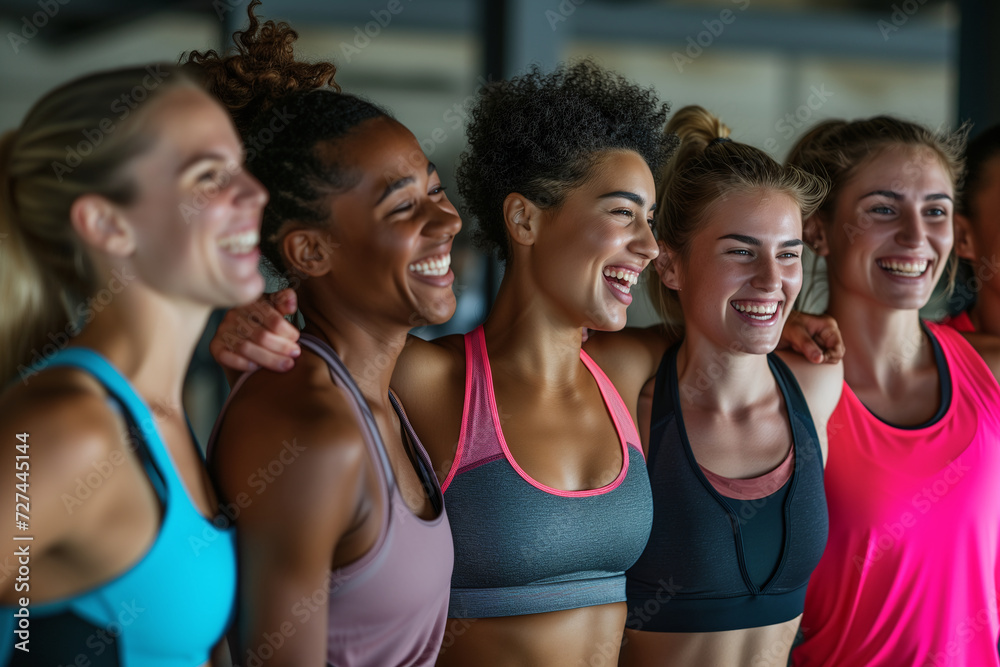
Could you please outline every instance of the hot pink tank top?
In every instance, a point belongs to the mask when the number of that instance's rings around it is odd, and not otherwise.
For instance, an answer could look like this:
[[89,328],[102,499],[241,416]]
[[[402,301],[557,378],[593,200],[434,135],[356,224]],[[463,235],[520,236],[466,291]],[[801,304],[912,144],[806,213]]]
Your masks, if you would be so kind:
[[825,478],[830,524],[828,545],[809,585],[802,628],[806,641],[793,652],[795,666],[884,667],[924,666],[994,667],[999,665],[997,645],[1000,626],[997,607],[1000,533],[1000,387],[979,354],[955,330],[928,322],[927,330],[939,343],[944,362],[938,365],[943,379],[950,384],[950,400],[933,424],[911,428],[892,427],[871,414],[845,383],[842,398],[828,423],[829,455]]

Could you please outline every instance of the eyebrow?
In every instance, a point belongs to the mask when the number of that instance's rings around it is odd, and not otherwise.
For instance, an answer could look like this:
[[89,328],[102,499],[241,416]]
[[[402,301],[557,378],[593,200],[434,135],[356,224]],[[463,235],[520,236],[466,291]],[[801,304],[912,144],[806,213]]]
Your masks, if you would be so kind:
[[[377,201],[376,205],[381,204],[391,193],[415,182],[415,178],[412,176],[408,176],[389,183]],[[428,161],[427,172],[428,176],[436,171],[436,167],[434,163]]]
[[[645,199],[641,196],[635,193],[624,191],[614,191],[599,196],[598,199],[613,198],[623,198],[633,202],[640,207],[645,207],[646,203]],[[650,208],[650,211],[654,211],[656,207],[655,201]]]
[[[904,198],[902,194],[888,190],[874,190],[860,197],[859,200],[872,196],[883,196],[895,200],[901,200]],[[924,201],[943,200],[947,200],[952,201],[952,197],[944,193],[937,193],[935,194],[927,195]]]
[[214,151],[204,151],[193,156],[188,160],[181,164],[177,172],[178,175],[183,173],[199,163],[205,161],[219,161],[226,162],[229,158],[221,153]]
[[[753,246],[758,247],[762,246],[762,242],[757,238],[745,235],[737,234],[730,234],[719,237],[720,240],[730,239]],[[801,239],[792,239],[782,243],[780,247],[784,248],[789,247],[796,247],[804,245]]]

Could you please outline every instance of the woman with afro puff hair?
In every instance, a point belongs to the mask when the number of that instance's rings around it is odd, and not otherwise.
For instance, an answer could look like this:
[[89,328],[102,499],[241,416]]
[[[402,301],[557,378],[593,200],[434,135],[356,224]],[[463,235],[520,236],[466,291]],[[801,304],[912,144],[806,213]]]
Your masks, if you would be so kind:
[[[493,308],[483,325],[470,333],[427,342],[413,339],[400,355],[391,380],[441,478],[456,550],[448,624],[438,665],[572,665],[617,662],[626,615],[624,572],[642,553],[653,521],[649,483],[634,416],[639,394],[671,340],[660,329],[629,332],[610,345],[599,344],[600,366],[582,346],[581,328],[610,331],[624,328],[631,287],[658,252],[651,228],[655,199],[653,175],[669,156],[674,140],[662,132],[668,110],[653,93],[587,61],[545,73],[538,70],[485,86],[471,112],[467,149],[458,169],[458,187],[479,226],[478,240],[505,263],[505,274]],[[266,363],[275,346],[263,328],[240,348],[240,364]],[[235,329],[239,311],[231,312],[216,339]]]

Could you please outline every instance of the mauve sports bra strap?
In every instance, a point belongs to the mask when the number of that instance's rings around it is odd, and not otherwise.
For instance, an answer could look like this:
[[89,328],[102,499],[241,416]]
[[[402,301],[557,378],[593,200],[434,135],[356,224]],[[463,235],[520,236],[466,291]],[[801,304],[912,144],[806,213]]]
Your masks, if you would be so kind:
[[349,372],[335,351],[327,343],[312,335],[303,333],[300,337],[300,342],[317,354],[327,363],[335,383],[346,389],[351,399],[352,408],[359,422],[368,427],[362,429],[364,435],[370,446],[377,454],[381,463],[389,489],[394,488],[395,482],[392,468],[374,416],[366,401]]

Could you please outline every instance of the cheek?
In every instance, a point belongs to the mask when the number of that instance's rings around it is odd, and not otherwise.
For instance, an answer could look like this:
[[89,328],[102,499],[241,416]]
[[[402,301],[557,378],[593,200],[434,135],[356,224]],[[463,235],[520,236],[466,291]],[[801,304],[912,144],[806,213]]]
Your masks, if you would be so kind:
[[803,273],[801,263],[785,268],[782,275],[782,280],[788,301],[794,301],[801,290],[803,282]]

